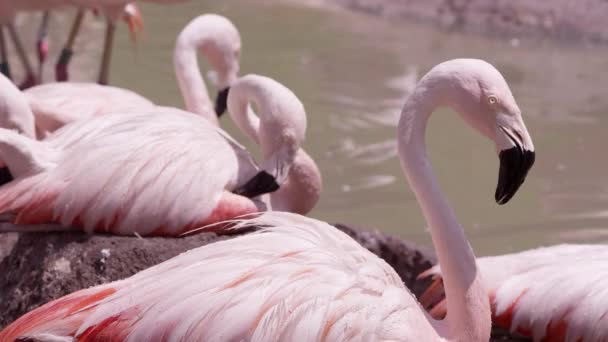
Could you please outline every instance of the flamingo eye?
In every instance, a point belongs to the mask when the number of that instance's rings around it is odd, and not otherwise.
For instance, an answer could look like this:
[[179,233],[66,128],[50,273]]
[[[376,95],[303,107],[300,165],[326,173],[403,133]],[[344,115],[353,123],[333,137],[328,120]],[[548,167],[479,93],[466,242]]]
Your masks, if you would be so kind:
[[488,100],[489,104],[493,105],[497,103],[498,101],[497,97],[494,95],[490,95],[489,97],[488,95]]

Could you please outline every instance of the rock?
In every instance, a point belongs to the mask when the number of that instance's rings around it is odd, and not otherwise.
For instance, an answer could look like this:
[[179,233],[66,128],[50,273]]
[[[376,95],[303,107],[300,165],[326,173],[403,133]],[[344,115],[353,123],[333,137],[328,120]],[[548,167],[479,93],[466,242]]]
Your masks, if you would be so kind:
[[[177,239],[124,237],[103,235],[90,235],[74,232],[62,232],[58,233],[25,233],[20,235],[18,240],[11,252],[0,264],[0,312],[0,329],[25,313],[47,302],[80,289],[128,277],[139,271],[168,259],[190,249],[232,236],[218,236],[213,233],[204,233]],[[352,226],[336,225],[364,246],[387,261],[397,272],[414,293],[420,293],[426,285],[415,280],[416,276],[434,263],[434,257],[397,238],[375,231],[369,231]]]

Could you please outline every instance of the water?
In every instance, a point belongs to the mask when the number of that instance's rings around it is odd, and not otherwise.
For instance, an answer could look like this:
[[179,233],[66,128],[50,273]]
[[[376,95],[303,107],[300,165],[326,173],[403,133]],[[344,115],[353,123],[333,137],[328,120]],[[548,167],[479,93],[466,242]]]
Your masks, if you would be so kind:
[[[147,27],[144,39],[133,50],[124,26],[120,28],[115,47],[111,83],[134,90],[161,104],[182,106],[171,63],[174,39],[181,28],[195,15],[216,11],[231,18],[240,30],[243,38],[243,73],[257,73],[273,77],[291,88],[306,106],[309,124],[305,148],[317,161],[323,174],[325,188],[322,200],[310,215],[325,220],[378,228],[424,245],[430,245],[423,218],[401,172],[396,158],[395,133],[400,108],[417,79],[434,65],[449,58],[474,57],[486,59],[504,73],[523,112],[537,149],[537,162],[522,189],[508,205],[499,207],[493,200],[498,171],[498,162],[493,145],[467,128],[454,113],[439,110],[432,118],[427,137],[429,152],[440,183],[479,255],[496,254],[563,242],[604,242],[608,240],[608,187],[605,182],[608,166],[605,150],[608,125],[608,97],[603,94],[607,90],[608,49],[599,47],[571,47],[517,37],[484,37],[440,31],[426,25],[394,22],[346,12],[302,7],[271,1],[197,1],[170,7],[142,5]],[[96,57],[102,35],[102,21],[88,27],[78,45],[81,51],[75,62],[74,78],[90,80],[95,78]],[[54,48],[59,45],[61,33],[71,16],[59,15],[54,18]],[[225,117],[222,124],[241,141],[247,141]],[[30,26],[32,17],[25,17],[23,25]]]

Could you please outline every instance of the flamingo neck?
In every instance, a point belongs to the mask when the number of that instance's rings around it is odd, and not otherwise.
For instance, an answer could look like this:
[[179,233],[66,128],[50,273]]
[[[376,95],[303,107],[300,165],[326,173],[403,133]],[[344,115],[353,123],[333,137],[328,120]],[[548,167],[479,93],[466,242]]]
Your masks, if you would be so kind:
[[[315,162],[304,150],[300,148],[295,153],[292,164],[285,181],[278,190],[270,194],[267,200],[270,202],[270,207],[276,211],[285,211],[297,213],[304,215],[311,211],[318,202],[322,188],[322,181],[320,172]],[[246,94],[238,91],[233,91],[234,96],[236,96],[239,103],[237,109],[231,112],[234,121],[242,132],[248,136],[252,141],[259,145],[261,140],[260,133],[260,127],[261,123],[260,119],[248,104],[248,97],[239,95]],[[261,145],[264,158],[270,158],[273,152]]]
[[201,74],[197,59],[197,52],[196,45],[187,37],[181,35],[178,38],[174,54],[174,65],[177,81],[185,103],[186,110],[200,115],[206,118],[218,126],[219,122],[215,114],[211,100],[209,96],[208,91]]
[[[275,181],[280,185],[279,189],[271,193],[264,201],[276,210],[283,210],[305,214],[316,205],[321,189],[321,179],[319,170],[313,160],[299,147],[305,128],[305,116],[302,105],[293,94],[275,82],[262,77],[251,75],[243,78],[233,86],[228,101],[229,113],[233,121],[239,128],[245,134],[260,147],[263,160],[261,168],[275,177]],[[250,103],[254,104],[259,111],[260,117],[251,108]]]
[[399,154],[402,168],[416,197],[431,233],[433,243],[443,274],[447,305],[447,315],[446,320],[449,335],[444,337],[454,341],[486,341],[490,338],[491,318],[488,296],[477,269],[474,253],[454,213],[439,187],[426,153],[425,133],[428,120],[434,109],[440,105],[438,99],[422,83],[408,100],[404,107],[399,124]]

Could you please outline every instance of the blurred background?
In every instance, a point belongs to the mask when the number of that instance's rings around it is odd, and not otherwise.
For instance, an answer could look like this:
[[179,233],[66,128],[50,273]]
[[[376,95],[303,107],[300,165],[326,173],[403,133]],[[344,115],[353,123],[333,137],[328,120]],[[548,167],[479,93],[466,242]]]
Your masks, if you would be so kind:
[[[593,32],[586,38],[560,30],[555,19],[568,8],[537,20],[516,11],[507,19],[499,14],[489,34],[478,26],[466,26],[458,15],[458,1],[445,1],[447,8],[434,22],[410,20],[417,12],[401,12],[394,1],[334,1],[356,7],[363,11],[350,11],[334,6],[324,6],[322,0],[308,1],[195,0],[179,5],[163,6],[140,3],[146,27],[143,37],[133,47],[125,25],[119,25],[111,69],[110,84],[134,90],[159,104],[183,107],[172,65],[174,41],[181,28],[196,16],[206,13],[219,13],[231,19],[240,30],[243,42],[241,74],[256,73],[272,77],[291,88],[305,105],[308,116],[307,140],[304,147],[318,163],[324,178],[322,198],[311,216],[331,222],[340,222],[375,228],[427,246],[430,240],[421,213],[400,169],[396,155],[395,132],[401,106],[419,78],[434,65],[448,59],[462,57],[482,58],[495,65],[506,77],[523,112],[537,149],[537,161],[522,189],[508,205],[500,207],[493,201],[498,172],[498,161],[493,144],[474,133],[452,111],[440,110],[433,116],[427,137],[428,149],[439,180],[478,255],[497,254],[562,242],[606,242],[608,238],[607,132],[608,113],[608,51],[600,35]],[[73,80],[95,81],[105,20],[91,20],[88,13],[84,31],[76,42],[71,74]],[[51,14],[51,51],[45,81],[52,81],[52,68],[75,11],[64,11]],[[33,47],[40,17],[39,13],[19,16],[17,23],[29,50]],[[252,146],[225,116],[221,123],[239,141]],[[513,31],[500,29],[509,20],[520,20],[524,29]],[[554,36],[533,34],[535,24],[544,34],[550,31],[568,39],[556,40]],[[589,16],[587,23],[596,26],[597,16]],[[14,73],[19,81],[18,63],[13,60]],[[201,57],[202,71],[209,70]],[[419,17],[433,15],[420,10]]]

